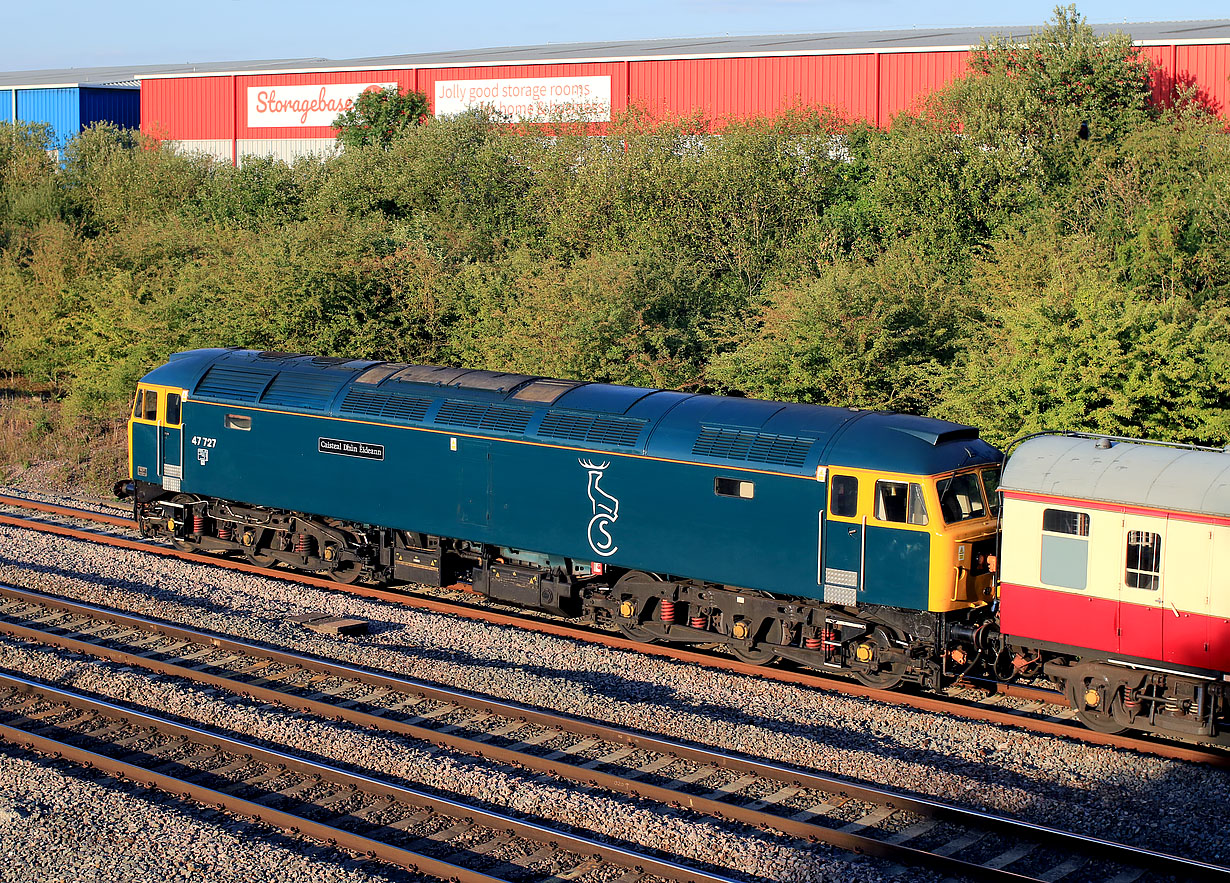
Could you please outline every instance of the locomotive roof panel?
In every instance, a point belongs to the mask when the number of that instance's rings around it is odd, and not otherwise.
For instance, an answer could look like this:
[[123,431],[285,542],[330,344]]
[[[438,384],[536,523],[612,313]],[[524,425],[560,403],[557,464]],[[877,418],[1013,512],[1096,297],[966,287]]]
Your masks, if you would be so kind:
[[1002,453],[978,437],[978,430],[969,426],[935,418],[878,411],[853,412],[851,418],[830,444],[825,454],[825,462],[830,465],[924,475],[934,475],[957,470],[966,466],[1002,460]]
[[1002,485],[1005,490],[1059,495],[1064,497],[1230,517],[1230,453],[1124,442],[1111,442],[1109,447],[1098,447],[1099,439],[1058,435],[1028,439],[1012,454],[1004,471]]
[[820,464],[934,475],[975,462],[997,461],[1001,456],[970,427],[924,417],[825,406],[695,394],[638,387],[545,378],[532,375],[230,348],[180,352],[144,379],[190,390],[193,399],[370,420],[451,427],[632,452],[670,459],[812,475]]

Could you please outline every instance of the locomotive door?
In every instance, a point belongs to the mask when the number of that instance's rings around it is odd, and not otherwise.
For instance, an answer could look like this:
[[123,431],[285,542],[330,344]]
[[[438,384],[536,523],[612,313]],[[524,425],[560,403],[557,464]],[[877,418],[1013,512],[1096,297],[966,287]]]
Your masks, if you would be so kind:
[[1163,600],[1162,570],[1167,519],[1128,513],[1124,516],[1118,553],[1120,583],[1118,627],[1119,653],[1156,660],[1162,658]]
[[486,527],[490,522],[490,507],[492,480],[491,444],[470,439],[459,438],[457,473],[459,486],[456,498],[458,502],[458,518],[461,523]]
[[825,602],[846,605],[856,605],[859,591],[863,585],[866,517],[860,513],[858,477],[830,473],[828,514],[824,520],[823,559],[820,565],[823,584],[823,598]]
[[163,406],[160,413],[159,430],[161,445],[161,468],[164,490],[179,491],[182,477],[182,403],[181,392],[168,390],[163,397]]
[[142,482],[159,483],[161,474],[160,437],[160,428],[158,424],[159,394],[156,389],[140,386],[136,395],[129,430],[129,450],[132,478]]

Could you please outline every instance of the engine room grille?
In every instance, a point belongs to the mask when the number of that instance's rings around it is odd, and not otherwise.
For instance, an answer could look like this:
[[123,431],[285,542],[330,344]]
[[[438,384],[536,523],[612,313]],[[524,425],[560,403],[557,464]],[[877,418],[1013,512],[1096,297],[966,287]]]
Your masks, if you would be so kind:
[[480,403],[449,400],[444,403],[435,419],[435,423],[484,430],[514,433],[523,432],[528,425],[532,412],[527,410]]
[[214,398],[254,403],[274,375],[270,372],[255,371],[246,369],[214,366],[204,376],[193,393],[196,398]]
[[366,416],[388,418],[414,422],[422,421],[429,407],[431,400],[427,398],[414,397],[352,387],[346,394],[340,408],[341,413]]
[[276,376],[260,400],[262,404],[308,409],[323,410],[328,406],[337,390],[339,384],[335,377],[327,377],[316,374],[300,374],[284,372]]
[[693,455],[719,459],[761,462],[777,465],[800,467],[805,463],[814,439],[751,432],[704,426],[692,450]]
[[550,412],[543,420],[538,432],[541,437],[614,446],[634,447],[645,422],[638,420],[556,412]]

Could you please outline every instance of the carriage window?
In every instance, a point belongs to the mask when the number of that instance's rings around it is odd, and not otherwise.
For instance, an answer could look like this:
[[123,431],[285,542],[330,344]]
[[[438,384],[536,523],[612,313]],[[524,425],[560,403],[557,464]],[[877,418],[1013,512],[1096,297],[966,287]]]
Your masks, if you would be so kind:
[[1129,531],[1127,535],[1126,565],[1125,572],[1125,585],[1129,587],[1156,590],[1160,585],[1161,549],[1161,538],[1159,534],[1142,531]]
[[915,483],[880,480],[876,482],[875,515],[878,520],[923,525],[927,525],[927,516],[921,486]]
[[154,390],[146,389],[144,393],[144,404],[143,408],[142,419],[150,421],[156,421],[157,417],[157,413],[158,393]]
[[251,417],[247,416],[231,414],[226,414],[224,420],[225,428],[247,431],[251,430]]
[[132,416],[138,419],[142,419],[144,390],[138,389],[136,395],[132,412]]
[[754,498],[754,482],[732,478],[716,477],[715,482],[715,493],[719,495],[749,499]]
[[1085,513],[1059,509],[1048,509],[1044,510],[1043,515],[1042,530],[1047,531],[1085,537],[1089,536],[1089,515]]
[[181,394],[175,393],[168,393],[166,403],[166,424],[170,426],[178,426],[182,424],[181,415]]
[[852,517],[856,515],[857,511],[858,479],[852,476],[835,475],[832,479],[830,497],[830,511],[832,515],[842,517]]
[[1088,569],[1090,516],[1086,513],[1068,510],[1047,508],[1043,510],[1041,545],[1040,580],[1045,585],[1081,590],[1087,587]]

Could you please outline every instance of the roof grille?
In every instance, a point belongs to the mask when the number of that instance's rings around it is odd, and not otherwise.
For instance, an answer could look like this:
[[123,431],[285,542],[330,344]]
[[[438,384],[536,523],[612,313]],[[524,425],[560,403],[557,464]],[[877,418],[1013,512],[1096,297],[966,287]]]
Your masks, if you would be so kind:
[[514,433],[524,432],[529,422],[532,412],[528,410],[454,400],[448,400],[441,407],[435,419],[436,423],[484,430]]
[[337,390],[338,382],[334,377],[311,374],[302,374],[283,372],[274,378],[260,399],[262,404],[274,405],[306,409],[325,410]]
[[761,462],[777,465],[799,467],[803,466],[815,439],[760,433],[704,426],[692,450],[693,455],[719,459]]
[[227,367],[216,365],[209,370],[198,384],[193,396],[199,398],[214,398],[248,402],[255,402],[274,374],[270,372]]
[[422,421],[432,400],[426,398],[414,397],[352,387],[347,393],[340,407],[340,413],[395,419],[413,422]]
[[543,420],[538,432],[541,437],[606,445],[630,447],[634,446],[644,426],[644,421],[638,420],[556,412],[550,412]]

